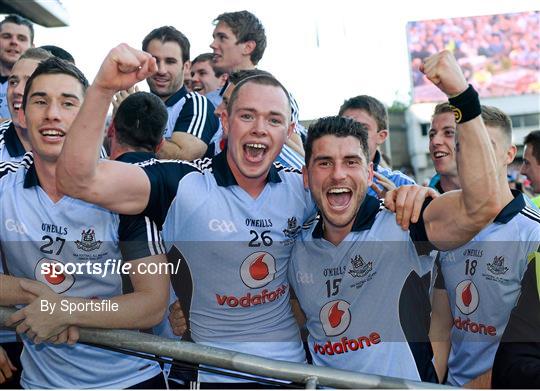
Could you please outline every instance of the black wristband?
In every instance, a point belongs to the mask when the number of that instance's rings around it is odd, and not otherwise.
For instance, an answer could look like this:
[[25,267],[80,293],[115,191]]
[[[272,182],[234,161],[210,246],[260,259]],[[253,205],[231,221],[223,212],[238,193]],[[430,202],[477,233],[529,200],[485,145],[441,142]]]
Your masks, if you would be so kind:
[[449,99],[449,103],[452,107],[456,122],[458,124],[466,122],[481,115],[481,107],[478,94],[473,87],[469,83],[469,87],[463,92],[459,95],[455,97]]

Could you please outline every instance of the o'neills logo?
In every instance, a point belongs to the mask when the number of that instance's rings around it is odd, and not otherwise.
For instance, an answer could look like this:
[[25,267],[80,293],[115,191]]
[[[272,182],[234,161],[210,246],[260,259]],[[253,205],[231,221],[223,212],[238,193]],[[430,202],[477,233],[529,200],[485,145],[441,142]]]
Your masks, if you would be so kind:
[[456,317],[454,321],[454,326],[458,329],[466,332],[475,333],[493,336],[497,336],[497,331],[495,327],[491,325],[485,325],[481,323],[476,323],[472,321],[468,318],[463,321],[460,317]]
[[248,293],[241,297],[222,295],[216,294],[216,298],[217,302],[220,306],[237,307],[248,307],[268,303],[274,301],[285,294],[288,286],[283,284],[274,291],[268,291],[267,289],[263,289],[260,294],[254,294]]
[[323,345],[317,344],[319,343],[314,343],[313,347],[315,352],[321,355],[326,355],[343,354],[348,352],[353,351],[361,350],[367,347],[370,347],[381,342],[380,336],[377,332],[373,332],[368,336],[362,336],[355,339],[347,339],[347,337],[342,337],[339,341],[335,342],[328,341]]

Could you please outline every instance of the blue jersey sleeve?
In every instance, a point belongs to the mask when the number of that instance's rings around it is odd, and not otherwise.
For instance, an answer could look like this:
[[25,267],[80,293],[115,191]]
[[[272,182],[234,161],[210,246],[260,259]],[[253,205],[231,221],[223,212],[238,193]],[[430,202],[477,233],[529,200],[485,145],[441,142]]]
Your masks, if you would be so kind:
[[205,97],[196,93],[191,93],[186,96],[186,101],[181,110],[174,126],[174,132],[179,131],[188,133],[200,139],[208,145],[218,129],[220,123],[214,113],[215,108],[212,103]]
[[120,245],[123,261],[130,261],[151,256],[165,253],[165,247],[163,242],[157,225],[146,216],[142,215],[137,215],[133,216],[127,215],[120,215],[119,234]]
[[418,256],[427,255],[432,251],[436,249],[429,241],[425,227],[423,216],[424,211],[429,204],[432,200],[432,198],[427,198],[424,202],[418,222],[410,225],[409,230],[410,236],[415,246]]
[[177,161],[172,160],[168,161],[151,160],[147,163],[141,165],[141,166],[149,178],[151,186],[150,198],[146,207],[142,214],[150,218],[160,229],[163,225],[169,208],[176,195],[179,184],[183,177],[192,172],[196,171],[201,172],[199,165],[209,159],[204,159],[193,162]]

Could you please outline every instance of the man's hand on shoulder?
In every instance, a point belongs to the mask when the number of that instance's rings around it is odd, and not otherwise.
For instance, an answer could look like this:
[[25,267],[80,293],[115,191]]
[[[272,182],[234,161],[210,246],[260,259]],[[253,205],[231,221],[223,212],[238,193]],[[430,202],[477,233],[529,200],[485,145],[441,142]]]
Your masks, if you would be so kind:
[[410,223],[418,223],[421,213],[423,204],[427,198],[435,198],[439,196],[439,193],[434,189],[417,185],[404,185],[387,192],[384,201],[385,206],[390,210],[396,214],[396,222],[405,230],[409,229]]

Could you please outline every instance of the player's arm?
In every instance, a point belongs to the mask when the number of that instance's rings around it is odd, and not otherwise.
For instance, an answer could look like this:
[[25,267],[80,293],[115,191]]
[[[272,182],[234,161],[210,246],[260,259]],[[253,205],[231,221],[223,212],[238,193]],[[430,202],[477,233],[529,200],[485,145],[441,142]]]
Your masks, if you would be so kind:
[[453,323],[447,290],[435,287],[433,291],[431,320],[429,334],[434,356],[434,365],[440,382],[442,382],[447,371],[447,366],[450,349],[450,334]]
[[186,317],[179,300],[177,299],[174,303],[169,306],[169,313],[168,320],[174,335],[182,337],[187,329],[187,321]]
[[143,329],[153,327],[162,320],[169,301],[169,274],[170,270],[167,266],[166,251],[157,225],[147,217],[140,215],[135,216],[120,216],[119,232],[120,248],[124,262],[129,262],[131,267],[128,272],[133,288],[133,293],[125,294],[112,299],[110,303],[116,303],[118,310],[111,313],[104,312],[97,316],[90,311],[77,312],[67,319],[69,325],[75,325],[85,327],[122,328]]
[[429,198],[436,198],[440,196],[438,192],[431,188],[413,184],[411,185],[403,185],[392,189],[387,192],[384,197],[384,204],[386,208],[395,213],[396,217],[396,222],[405,230],[409,229],[409,226],[418,222],[421,216],[424,205]]
[[444,51],[426,59],[423,70],[427,77],[456,104],[460,102],[463,119],[468,119],[468,113],[477,114],[474,118],[458,123],[456,138],[456,156],[460,181],[462,190],[446,193],[429,204],[423,215],[428,239],[438,248],[444,250],[454,248],[471,240],[479,231],[493,220],[503,206],[503,199],[510,193],[506,183],[499,183],[495,154],[487,131],[480,115],[480,106],[476,91],[470,89],[456,60],[450,52]]
[[184,160],[191,161],[203,157],[207,149],[208,145],[206,144],[200,139],[190,134],[183,132],[173,132],[169,140],[164,140],[163,144],[158,153],[159,159],[167,159]]
[[195,93],[191,93],[186,96],[186,101],[177,118],[175,123],[174,130],[169,140],[166,141],[158,154],[159,158],[167,159],[192,160],[202,158],[206,152],[209,143],[220,125],[214,114],[214,107],[210,101],[204,96]]
[[155,60],[149,54],[133,49],[124,43],[109,51],[93,83],[88,89],[84,102],[67,135],[56,169],[57,187],[64,194],[90,202],[120,213],[132,214],[141,212],[148,202],[150,191],[150,183],[143,170],[136,166],[114,161],[97,161],[107,112],[114,94],[121,90],[125,90],[154,73],[156,69]]
[[481,375],[472,380],[464,385],[463,384],[463,388],[472,389],[490,389],[491,387],[491,380],[492,370],[490,369]]
[[[72,316],[68,315],[67,324],[83,327],[116,328],[143,329],[153,327],[162,320],[168,305],[169,285],[170,280],[165,268],[167,262],[165,254],[160,254],[129,262],[132,264],[130,278],[133,289],[133,293],[122,295],[111,299],[111,303],[116,303],[119,311],[107,312],[100,312],[97,317],[95,312],[87,311],[77,311]],[[160,273],[150,274],[151,270],[160,270]],[[156,267],[148,268],[153,263]],[[72,301],[77,302],[82,299],[75,299]]]
[[12,376],[14,371],[18,370],[17,369],[12,363],[9,358],[6,351],[0,346],[0,384],[2,384],[9,380]]
[[286,145],[287,145],[292,149],[303,157],[305,157],[305,151],[303,146],[301,137],[299,133],[293,132],[290,137],[286,140]]
[[[32,280],[5,275],[0,273],[0,305],[11,306],[9,305],[28,304],[36,300],[37,296],[29,291],[22,288],[21,283],[36,290],[49,289],[42,283]],[[75,327],[69,327],[62,330],[58,333],[54,335],[51,335],[47,342],[58,344],[63,343],[75,343],[79,337],[79,330]],[[10,324],[9,319],[6,325]],[[3,371],[1,367],[0,372]],[[2,365],[0,362],[0,368]]]
[[21,304],[28,304],[34,300],[36,296],[26,291],[20,287],[20,282],[23,280],[30,284],[42,284],[38,282],[16,277],[0,273],[0,305],[7,306],[11,306]]
[[[169,285],[169,271],[165,251],[157,226],[145,216],[121,216],[118,233],[123,260],[131,266],[127,270],[122,269],[130,278],[133,292],[108,299],[107,307],[94,310],[94,304],[103,302],[99,300],[60,296],[46,286],[36,287],[21,283],[23,289],[38,296],[33,302],[10,317],[9,323],[23,322],[17,326],[17,332],[26,334],[37,343],[47,339],[72,326],[106,328],[129,328],[134,329],[149,328],[159,323],[162,319],[168,303]],[[48,310],[43,311],[43,302],[48,303]],[[101,273],[111,272],[105,267]]]
[[[97,307],[94,305],[103,301],[99,299],[86,299],[59,295],[45,285],[37,286],[21,280],[20,286],[23,290],[36,296],[35,300],[11,316],[6,324],[11,326],[21,322],[16,328],[17,333],[25,333],[37,344],[61,333],[71,326],[103,328],[117,328],[140,329],[149,328],[161,322],[167,306],[169,277],[167,273],[148,274],[148,270],[166,270],[159,264],[166,264],[166,256],[162,254],[144,258],[131,262],[130,277],[134,292],[110,298],[110,305]],[[42,303],[47,303],[48,307],[45,311]],[[148,268],[151,263],[156,266]]]

